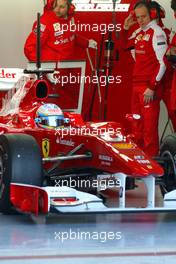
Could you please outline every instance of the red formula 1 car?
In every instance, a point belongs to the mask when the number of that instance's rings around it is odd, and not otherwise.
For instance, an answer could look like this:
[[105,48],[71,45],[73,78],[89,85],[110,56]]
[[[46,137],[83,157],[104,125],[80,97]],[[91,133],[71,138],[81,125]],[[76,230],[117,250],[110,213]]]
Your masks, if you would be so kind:
[[[13,208],[25,213],[37,214],[46,214],[50,212],[71,213],[111,212],[160,211],[176,210],[175,193],[167,179],[165,180],[166,186],[170,192],[165,193],[163,207],[155,207],[155,181],[163,177],[164,172],[162,167],[143,152],[124,131],[120,124],[113,122],[104,122],[100,123],[84,122],[80,114],[83,94],[82,83],[80,87],[79,98],[76,111],[72,110],[63,111],[56,105],[49,102],[50,97],[51,85],[46,73],[44,78],[37,79],[35,73],[30,68],[25,75],[21,69],[0,69],[4,77],[1,89],[10,89],[2,100],[2,108],[0,114],[0,212],[8,212]],[[143,181],[147,189],[146,208],[132,208],[126,206],[126,189],[133,189],[136,185],[136,181]],[[118,189],[118,207],[114,208],[107,207],[98,195],[101,191],[112,187]],[[169,155],[168,142],[163,144],[161,153],[166,161]],[[84,70],[84,62],[72,62],[77,67],[81,67],[82,74]],[[14,79],[11,77],[18,78],[13,82],[9,84],[8,79]],[[62,62],[58,65],[53,68],[63,67]],[[171,171],[169,177],[171,181]]]

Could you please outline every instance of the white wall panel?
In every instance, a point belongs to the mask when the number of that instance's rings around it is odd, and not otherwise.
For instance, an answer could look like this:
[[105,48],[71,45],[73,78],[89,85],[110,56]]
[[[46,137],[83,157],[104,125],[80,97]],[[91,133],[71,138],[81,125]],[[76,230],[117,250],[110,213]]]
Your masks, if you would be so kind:
[[26,60],[23,54],[23,50],[24,42],[32,27],[32,25],[36,17],[37,12],[42,12],[43,6],[43,0],[0,0],[0,67],[25,67],[26,63]]

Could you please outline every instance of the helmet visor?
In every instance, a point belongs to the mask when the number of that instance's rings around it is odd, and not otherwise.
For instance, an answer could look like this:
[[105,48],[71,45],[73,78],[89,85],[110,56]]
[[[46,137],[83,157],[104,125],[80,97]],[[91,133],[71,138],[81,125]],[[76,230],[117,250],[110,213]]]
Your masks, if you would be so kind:
[[56,127],[63,126],[64,122],[64,118],[61,116],[48,116],[46,117],[40,117],[41,121],[40,124],[45,126],[52,127]]

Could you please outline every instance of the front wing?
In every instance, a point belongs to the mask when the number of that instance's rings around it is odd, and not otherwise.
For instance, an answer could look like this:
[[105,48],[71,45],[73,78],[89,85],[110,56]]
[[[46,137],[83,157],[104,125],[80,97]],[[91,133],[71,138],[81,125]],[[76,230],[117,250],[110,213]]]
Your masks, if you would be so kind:
[[[95,195],[90,194],[85,192],[78,191],[72,188],[64,186],[60,187],[54,186],[56,187],[41,187],[23,184],[11,183],[10,192],[10,198],[13,205],[18,211],[35,215],[48,214],[51,212],[58,213],[72,213],[70,214],[79,213],[118,213],[127,212],[131,213],[136,212],[163,212],[176,211],[176,189],[164,195],[163,206],[159,207],[155,207],[155,177],[151,176],[142,179],[143,180],[147,189],[147,203],[146,207],[137,208],[135,207],[127,207],[126,204],[126,175],[122,173],[117,174],[113,176],[118,178],[120,183],[118,197],[119,202],[118,207],[111,208],[106,206],[100,198]],[[99,178],[105,177],[104,175],[100,175]]]

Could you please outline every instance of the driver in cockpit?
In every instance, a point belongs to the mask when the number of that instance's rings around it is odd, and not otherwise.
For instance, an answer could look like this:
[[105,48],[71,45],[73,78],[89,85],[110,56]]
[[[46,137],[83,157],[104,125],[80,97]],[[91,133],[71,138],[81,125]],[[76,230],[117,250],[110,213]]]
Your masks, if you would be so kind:
[[35,123],[36,123],[38,127],[50,129],[54,129],[60,127],[60,128],[64,127],[65,120],[64,115],[61,109],[55,104],[48,103],[48,104],[41,105],[36,112]]

